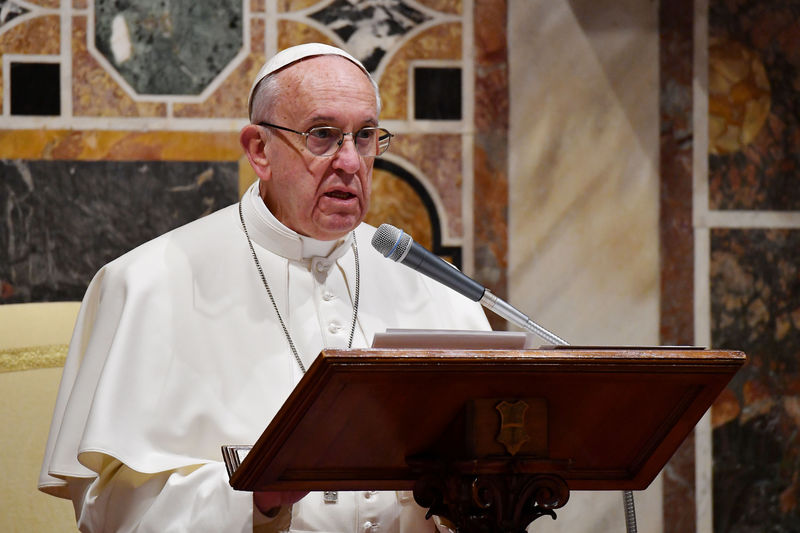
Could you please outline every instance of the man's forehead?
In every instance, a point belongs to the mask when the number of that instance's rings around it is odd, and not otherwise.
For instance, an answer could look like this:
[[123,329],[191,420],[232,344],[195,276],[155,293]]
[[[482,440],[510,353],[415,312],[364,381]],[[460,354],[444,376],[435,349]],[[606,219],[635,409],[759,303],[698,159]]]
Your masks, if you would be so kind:
[[252,117],[252,104],[254,93],[260,82],[266,77],[287,67],[303,60],[317,56],[338,56],[346,59],[355,65],[365,73],[369,77],[368,72],[361,62],[345,51],[336,47],[320,43],[307,43],[288,48],[281,51],[276,54],[263,65],[252,84],[248,100],[248,107],[249,113]]
[[310,123],[336,125],[346,116],[352,117],[359,115],[354,120],[360,124],[377,124],[377,103],[375,90],[367,77],[353,64],[342,58],[331,56],[318,56],[304,59],[273,75],[280,80],[281,91],[274,101],[272,113],[283,120],[291,120],[300,127],[307,127]]

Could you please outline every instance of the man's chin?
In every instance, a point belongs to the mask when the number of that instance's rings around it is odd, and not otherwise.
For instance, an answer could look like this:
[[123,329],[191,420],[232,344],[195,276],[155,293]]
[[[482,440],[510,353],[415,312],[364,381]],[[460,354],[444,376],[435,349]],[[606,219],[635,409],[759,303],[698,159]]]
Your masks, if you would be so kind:
[[332,217],[326,217],[322,223],[317,225],[316,236],[311,236],[319,240],[336,240],[345,236],[356,228],[361,223],[362,218],[351,216],[336,216]]

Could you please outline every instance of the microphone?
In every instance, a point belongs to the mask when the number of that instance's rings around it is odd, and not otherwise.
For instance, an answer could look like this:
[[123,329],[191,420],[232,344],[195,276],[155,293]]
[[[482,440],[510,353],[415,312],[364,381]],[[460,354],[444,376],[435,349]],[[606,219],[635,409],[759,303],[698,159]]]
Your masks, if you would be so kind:
[[517,326],[534,333],[554,345],[568,345],[566,341],[538,325],[516,308],[493,294],[489,290],[425,248],[417,243],[405,232],[389,224],[382,224],[377,230],[372,239],[372,246],[383,256],[407,266],[458,292],[471,300],[479,302],[484,306]]
[[476,302],[481,300],[486,290],[483,286],[462,273],[458,269],[429,251],[417,243],[405,232],[389,224],[382,224],[373,236],[372,243],[373,247],[385,257],[405,265],[443,284]]

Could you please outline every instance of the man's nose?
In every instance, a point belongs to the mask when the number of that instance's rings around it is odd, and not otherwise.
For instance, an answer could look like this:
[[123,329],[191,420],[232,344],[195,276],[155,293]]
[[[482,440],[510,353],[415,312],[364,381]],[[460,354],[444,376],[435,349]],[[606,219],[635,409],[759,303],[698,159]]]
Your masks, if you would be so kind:
[[335,159],[334,163],[338,169],[339,168],[349,173],[354,173],[360,168],[361,162],[361,157],[358,152],[353,138],[353,134],[347,134],[343,137],[341,146],[335,155]]

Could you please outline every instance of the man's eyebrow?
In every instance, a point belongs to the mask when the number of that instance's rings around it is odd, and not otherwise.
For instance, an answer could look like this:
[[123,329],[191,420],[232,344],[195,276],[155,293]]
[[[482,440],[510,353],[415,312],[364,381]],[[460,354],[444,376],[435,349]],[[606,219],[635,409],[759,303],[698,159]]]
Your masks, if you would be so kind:
[[[329,124],[336,121],[336,117],[319,115],[309,117],[308,122],[311,123],[324,123]],[[374,126],[378,124],[378,119],[371,117],[365,119],[360,123]]]

